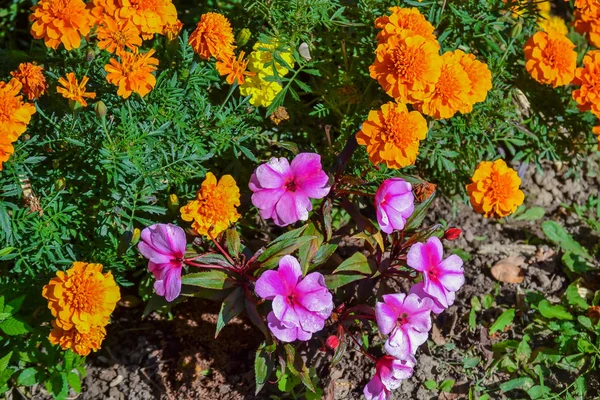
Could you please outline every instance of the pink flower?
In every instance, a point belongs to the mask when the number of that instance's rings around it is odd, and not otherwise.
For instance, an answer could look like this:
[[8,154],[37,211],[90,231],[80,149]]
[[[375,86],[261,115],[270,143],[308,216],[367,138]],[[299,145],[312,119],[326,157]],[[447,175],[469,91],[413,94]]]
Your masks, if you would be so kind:
[[388,334],[389,336],[385,344],[385,348],[388,353],[399,359],[404,360],[415,354],[417,348],[427,340],[428,336],[428,332],[431,328],[431,321],[430,314],[432,302],[429,298],[422,299],[415,294],[391,294],[383,296],[384,302],[377,302],[375,308],[377,324],[380,331],[384,334]]
[[323,329],[326,319],[330,316],[333,309],[332,296],[326,287],[323,275],[319,273],[311,273],[302,279],[302,270],[298,261],[293,256],[287,255],[279,261],[279,267],[277,271],[271,270],[265,271],[256,282],[255,291],[262,298],[272,301],[272,310],[267,317],[268,326],[276,338],[284,342],[291,342],[297,339],[304,341],[309,340],[314,333]]
[[443,247],[441,241],[436,237],[430,237],[425,244],[421,243],[417,243],[410,248],[407,255],[407,264],[414,269],[423,273],[423,291],[438,302],[442,307],[446,308],[453,304],[455,297],[454,293],[464,284],[464,278],[463,261],[458,255],[451,255],[442,261],[443,253]]
[[375,203],[377,219],[379,225],[382,231],[389,234],[396,230],[400,230],[404,229],[407,220],[412,214],[414,210],[414,197],[411,184],[400,178],[391,178],[383,181],[376,193],[375,198]]
[[263,219],[272,218],[276,225],[285,226],[300,220],[308,220],[308,212],[312,210],[311,198],[323,198],[329,193],[328,178],[327,174],[323,171],[319,155],[314,153],[299,153],[290,164],[286,158],[271,158],[269,162],[257,167],[250,180],[249,187],[253,192],[252,203],[258,208]]
[[138,245],[139,252],[149,260],[148,269],[155,277],[154,289],[158,295],[163,296],[170,302],[179,296],[181,289],[181,275],[184,255],[186,248],[186,236],[184,230],[177,226],[170,224],[156,224],[144,229],[141,234],[141,240]]
[[413,373],[413,368],[416,362],[415,358],[410,356],[405,360],[399,360],[389,355],[381,358],[377,361],[375,375],[364,388],[364,394],[367,400],[386,400],[390,397],[390,392],[400,387],[402,380],[410,378]]
[[[423,289],[424,285],[423,281],[420,282],[413,285],[410,289],[409,294],[414,294],[418,295],[421,299],[428,298],[432,300],[432,304],[431,311],[436,314],[441,313],[447,308],[440,304],[438,300],[428,295]],[[448,293],[448,294],[448,300],[452,299],[451,300],[450,304],[454,303],[455,295],[456,294],[453,292]]]

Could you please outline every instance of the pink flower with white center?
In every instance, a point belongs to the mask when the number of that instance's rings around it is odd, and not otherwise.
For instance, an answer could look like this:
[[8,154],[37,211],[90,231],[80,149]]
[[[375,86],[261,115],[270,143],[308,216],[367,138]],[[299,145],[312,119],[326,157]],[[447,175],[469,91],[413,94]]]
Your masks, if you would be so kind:
[[186,236],[184,230],[177,226],[170,224],[156,224],[144,229],[141,233],[141,240],[138,245],[138,249],[143,256],[149,260],[148,269],[155,277],[154,289],[158,295],[164,296],[166,300],[170,302],[179,296],[181,289],[181,276],[184,256],[186,248]]
[[410,378],[413,374],[413,368],[416,362],[415,358],[410,356],[405,360],[399,360],[394,357],[388,355],[378,359],[376,366],[376,373],[365,387],[363,392],[367,400],[385,400],[389,399],[391,391],[400,387],[401,381]]
[[377,302],[375,308],[376,318],[379,330],[384,334],[388,334],[389,336],[385,344],[386,351],[391,355],[399,359],[404,360],[415,354],[417,348],[427,340],[428,336],[428,332],[431,328],[431,320],[430,316],[432,300],[428,298],[422,299],[415,294],[389,294],[383,296],[383,302]]
[[329,193],[330,188],[328,184],[329,178],[322,168],[320,155],[313,153],[299,153],[290,164],[286,158],[271,158],[268,162],[257,167],[250,180],[249,187],[253,192],[252,203],[258,208],[263,219],[272,218],[276,225],[285,226],[300,220],[304,221],[308,219],[308,212],[312,210],[311,198],[321,199]]
[[375,198],[375,204],[377,220],[382,232],[390,234],[395,230],[400,230],[404,229],[407,220],[412,214],[414,210],[414,197],[411,184],[400,178],[391,178],[383,181],[376,193]]
[[[435,314],[439,314],[443,312],[446,308],[441,304],[440,304],[438,300],[428,295],[423,289],[424,285],[423,281],[413,285],[410,289],[409,294],[414,294],[418,295],[421,299],[428,298],[432,300],[432,306],[431,311]],[[450,304],[454,303],[455,296],[455,292],[448,292],[448,299]]]
[[465,282],[462,258],[456,255],[451,255],[442,261],[443,247],[441,241],[436,237],[431,237],[424,243],[418,243],[410,247],[407,256],[407,264],[415,270],[422,272],[423,276],[423,291],[438,302],[443,308],[447,308],[452,305],[455,299],[455,293]]
[[272,301],[272,310],[267,317],[268,327],[278,339],[284,342],[291,342],[297,339],[304,341],[309,340],[315,332],[322,330],[326,319],[330,316],[333,309],[332,296],[327,289],[323,275],[319,273],[311,273],[302,279],[302,270],[297,259],[287,254],[280,260],[278,271],[268,270],[263,273],[256,282],[255,290],[259,297]]

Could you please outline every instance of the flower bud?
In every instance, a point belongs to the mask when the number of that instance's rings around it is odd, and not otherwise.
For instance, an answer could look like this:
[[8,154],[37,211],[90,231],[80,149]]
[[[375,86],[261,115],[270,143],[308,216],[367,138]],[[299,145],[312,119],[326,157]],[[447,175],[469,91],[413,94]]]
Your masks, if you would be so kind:
[[89,49],[86,53],[86,60],[90,63],[94,60],[96,55],[94,50],[93,49]]
[[339,338],[333,334],[326,339],[326,346],[331,349],[334,350],[339,346]]
[[448,240],[450,241],[455,240],[461,236],[462,232],[462,230],[458,228],[452,227],[446,230],[444,234],[444,239]]
[[236,42],[238,46],[244,46],[249,40],[251,36],[251,32],[248,28],[244,28],[237,34],[236,38]]
[[521,34],[523,26],[522,23],[518,22],[520,23],[516,23],[511,30],[511,34],[510,35],[512,39],[516,38]]
[[94,110],[98,119],[102,119],[106,116],[107,110],[107,108],[104,102],[100,100],[94,105]]
[[141,233],[140,229],[136,228],[133,231],[133,233],[131,241],[131,245],[135,245],[139,241]]
[[75,100],[69,99],[68,103],[69,105],[69,107],[73,112],[78,110],[78,109],[82,108],[81,104]]
[[170,194],[168,200],[168,204],[167,204],[170,211],[174,213],[178,213],[179,211],[179,200],[176,194]]
[[61,177],[55,181],[54,187],[56,191],[62,191],[66,186],[66,182],[65,178]]

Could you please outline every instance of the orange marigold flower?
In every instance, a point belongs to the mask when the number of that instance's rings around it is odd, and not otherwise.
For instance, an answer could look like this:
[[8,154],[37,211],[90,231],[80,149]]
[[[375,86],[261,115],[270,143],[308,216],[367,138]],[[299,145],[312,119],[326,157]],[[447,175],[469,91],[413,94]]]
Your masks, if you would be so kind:
[[598,142],[598,150],[600,150],[600,126],[594,126],[592,132],[597,136]]
[[89,79],[86,75],[82,79],[80,84],[72,71],[66,74],[66,79],[62,77],[57,82],[64,87],[57,86],[57,92],[67,99],[80,103],[84,107],[88,105],[84,98],[89,98],[93,99],[97,96],[95,92],[86,92],[86,85]]
[[104,49],[111,53],[124,50],[126,47],[133,51],[143,44],[140,36],[140,32],[136,25],[128,19],[118,18],[113,18],[107,15],[101,20],[101,21],[97,30],[98,46],[100,49]]
[[583,12],[577,9],[574,14],[574,20],[573,25],[576,32],[586,37],[589,43],[596,47],[600,47],[600,7],[599,7],[587,12]]
[[383,162],[390,168],[399,169],[414,164],[418,153],[420,141],[425,139],[428,131],[428,126],[423,116],[417,111],[409,112],[405,104],[389,102],[379,109],[370,111],[367,120],[363,124],[361,129],[356,136],[358,144],[365,145],[371,162],[375,165]]
[[56,320],[56,326],[66,331],[74,328],[81,333],[89,333],[94,327],[107,325],[111,314],[120,298],[120,292],[111,273],[102,274],[103,265],[83,262],[74,262],[71,268],[65,272],[58,271],[55,278],[51,279],[49,283],[43,287],[42,296],[48,300],[48,307]]
[[174,24],[169,23],[164,26],[162,34],[166,36],[170,42],[176,39],[179,35],[183,27],[183,23],[179,20],[177,20]]
[[7,161],[14,152],[14,149],[12,143],[6,138],[0,138],[0,172],[2,169],[2,164]]
[[10,74],[22,84],[22,92],[27,96],[29,100],[35,100],[45,93],[47,91],[48,85],[42,71],[44,70],[44,68],[33,63],[21,63],[16,71],[12,71]]
[[22,85],[17,79],[13,78],[7,83],[0,81],[0,141],[5,142],[15,142],[26,129],[31,119],[31,117],[36,111],[35,107],[29,103],[23,102],[23,96],[19,95]]
[[525,46],[526,69],[535,80],[543,84],[550,84],[554,87],[566,85],[570,83],[574,77],[576,66],[577,54],[574,49],[575,45],[565,36],[552,31],[550,32],[538,32],[528,40]]
[[164,27],[168,24],[175,24],[177,21],[177,10],[170,0],[115,0],[120,7],[117,12],[119,17],[129,19],[139,28],[143,39],[151,39],[155,33],[162,34]]
[[485,101],[487,94],[492,87],[492,76],[491,72],[486,64],[477,60],[473,54],[466,54],[460,50],[455,50],[454,53],[460,56],[460,62],[470,81],[470,89],[467,96],[468,100],[459,110],[462,113],[466,113],[471,112],[474,104]]
[[580,87],[572,92],[572,97],[578,104],[579,109],[583,112],[589,110],[598,117],[600,117],[600,50],[594,50],[587,53],[584,58],[583,63],[583,67],[576,69],[574,83]]
[[481,213],[486,217],[494,217],[499,218],[507,216],[513,213],[524,201],[524,194],[519,188],[521,181],[516,171],[506,165],[504,160],[500,159],[493,162],[485,161],[479,163],[472,178],[472,183],[466,186],[467,191],[470,197],[471,204],[476,212]]
[[62,43],[67,51],[80,46],[81,38],[88,35],[93,24],[93,19],[83,0],[40,0],[38,4],[32,7],[33,12],[29,18],[33,23],[31,27],[31,34],[36,39],[44,39],[46,46],[55,49]]
[[236,59],[234,55],[226,57],[217,61],[216,68],[220,75],[227,75],[226,82],[231,85],[237,80],[238,84],[241,85],[245,82],[244,76],[254,76],[255,72],[245,71],[248,64],[248,60],[243,59],[245,53],[242,51],[237,59]]
[[156,84],[156,77],[151,73],[157,69],[158,59],[152,57],[154,50],[152,49],[145,53],[139,53],[119,52],[120,62],[112,58],[109,64],[105,65],[105,69],[108,73],[106,77],[107,81],[118,87],[117,95],[127,99],[134,91],[143,97],[151,91]]
[[433,32],[435,28],[432,24],[427,21],[417,8],[403,8],[396,6],[389,8],[391,15],[378,17],[375,21],[375,27],[382,30],[377,35],[377,43],[382,43],[392,36],[402,33],[403,29],[409,31],[416,35],[422,36],[429,40],[436,41],[437,39]]
[[218,59],[233,55],[233,47],[234,38],[233,31],[229,21],[225,16],[217,13],[210,12],[202,15],[195,29],[190,36],[188,42],[200,57],[207,60],[213,57]]
[[412,33],[407,30],[400,34],[389,38],[387,42],[379,44],[376,50],[376,59],[369,69],[371,77],[377,80],[384,90],[398,102],[407,103],[412,103],[423,100],[433,92],[435,84],[440,76],[442,64],[442,60],[439,54],[439,45],[436,41],[428,40],[421,36]]
[[180,209],[182,219],[186,221],[193,221],[192,228],[200,235],[215,237],[229,227],[231,223],[235,222],[241,217],[236,209],[240,204],[240,194],[239,189],[234,179],[231,175],[223,175],[217,184],[216,177],[209,171],[197,194],[197,198],[191,201]]
[[423,102],[417,103],[416,106],[423,114],[431,116],[436,119],[449,118],[466,105],[470,99],[470,93],[472,88],[470,79],[461,62],[464,52],[446,52],[442,57],[442,66],[440,76],[430,97],[426,98]]
[[99,350],[107,332],[103,326],[92,326],[89,331],[85,333],[79,332],[75,327],[68,330],[64,330],[57,325],[56,321],[51,321],[53,328],[49,336],[50,344],[59,345],[64,350],[72,349],[77,355],[85,356],[89,355],[92,350],[95,351]]

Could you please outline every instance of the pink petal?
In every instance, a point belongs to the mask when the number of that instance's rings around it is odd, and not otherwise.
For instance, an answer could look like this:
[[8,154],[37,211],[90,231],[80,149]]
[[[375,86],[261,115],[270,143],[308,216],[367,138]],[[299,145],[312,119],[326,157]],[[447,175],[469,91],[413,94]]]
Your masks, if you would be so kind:
[[391,207],[385,206],[384,205],[384,209],[386,213],[390,223],[391,227],[395,230],[403,230],[406,223],[406,217],[400,212]]
[[294,182],[299,189],[307,196],[313,198],[321,198],[326,196],[329,192],[330,188],[327,186],[329,178],[322,168],[320,155],[313,153],[301,153],[296,156],[292,162],[291,167],[294,177]]
[[294,308],[300,324],[299,324],[301,329],[307,332],[315,333],[323,329],[326,321],[314,313],[309,311],[300,305],[296,305]]
[[286,297],[278,295],[273,298],[272,307],[273,313],[282,324],[288,327],[298,327],[300,324],[298,317],[293,307],[289,303]]
[[271,270],[267,270],[260,276],[256,282],[255,287],[255,291],[260,298],[271,300],[277,295],[287,296],[289,293],[286,292],[286,287],[283,283],[278,272]]
[[[277,225],[284,226],[296,222],[301,219],[301,215],[298,212],[296,201],[296,193],[290,192],[288,191],[282,195],[279,201],[276,206],[277,217],[279,218],[273,220]],[[306,215],[307,218],[308,214],[304,208],[302,216]]]
[[300,327],[298,328],[297,329],[297,336],[298,340],[303,341],[307,341],[311,339],[313,333],[305,331]]
[[392,307],[399,313],[403,309],[404,301],[405,303],[406,294],[402,293],[397,293],[395,294],[391,294],[383,295],[382,297],[385,303],[386,303]]
[[169,302],[173,301],[174,299],[178,297],[181,291],[181,287],[182,283],[181,278],[181,269],[169,269],[166,274],[164,281],[165,295],[165,299]]
[[375,306],[375,311],[376,319],[380,332],[384,334],[388,334],[395,328],[396,324],[399,314],[396,310],[389,305],[381,302],[377,302]]
[[440,240],[436,237],[430,237],[425,244],[421,243],[417,243],[410,248],[407,257],[407,264],[415,270],[423,272],[428,271],[438,265],[441,261],[443,253],[443,247]]
[[385,349],[387,353],[399,359],[403,359],[412,354],[413,354],[410,341],[404,330],[399,328],[393,330],[392,334],[388,338],[385,344]]
[[292,179],[292,172],[288,160],[282,157],[283,158],[272,158],[265,164],[260,165],[255,171],[256,180],[257,180],[261,188],[269,189],[270,188],[280,188]]
[[445,288],[450,291],[456,291],[461,288],[465,281],[463,269],[462,267],[463,263],[462,259],[456,255],[451,255],[441,262],[438,267],[438,278]]
[[291,342],[297,339],[297,328],[288,328],[282,324],[276,317],[273,312],[270,312],[267,317],[267,323],[269,328],[275,337],[280,340],[284,342]]
[[428,331],[424,332],[420,332],[411,328],[405,329],[411,346],[411,354],[415,354],[417,348],[427,341],[429,335]]
[[426,298],[431,299],[431,311],[436,314],[439,314],[446,309],[435,299],[431,297],[426,293],[425,293],[423,289],[424,283],[420,282],[412,286],[409,293],[418,295],[422,299]]
[[383,384],[378,375],[375,375],[368,383],[365,387],[363,392],[367,400],[387,400],[389,396]]
[[300,265],[297,259],[290,255],[286,255],[280,259],[279,264],[278,273],[285,288],[284,292],[288,295],[292,294],[302,277],[302,270]]
[[262,189],[254,193],[251,198],[252,204],[256,207],[262,210],[270,210],[269,218],[273,213],[277,203],[285,192],[285,189],[281,188],[277,188],[275,189]]
[[138,244],[138,249],[143,256],[152,262],[156,264],[163,264],[170,263],[173,259],[173,254],[165,254],[155,251],[153,247],[148,244],[144,242],[140,241]]
[[[145,243],[148,247],[143,248],[147,253],[147,255],[142,253],[145,257],[150,259],[158,253],[165,255],[170,255],[174,258],[184,257],[186,245],[186,238],[184,230],[177,226],[170,224],[155,224],[143,230],[140,237],[142,241],[139,243]],[[148,252],[149,249],[153,250],[152,252]]]
[[430,315],[429,300],[425,303],[415,294],[409,294],[405,300],[403,311],[408,314],[407,321],[411,326],[420,331],[429,331],[431,328],[431,320]]
[[448,303],[446,295],[447,295],[447,292],[439,281],[434,280],[425,275],[424,280],[424,285],[423,290],[443,307],[446,308],[448,307]]
[[296,300],[309,311],[316,311],[325,310],[331,307],[332,309],[332,296],[327,289],[325,285],[325,281],[323,275],[315,272],[308,275],[297,285],[295,292]]
[[390,222],[389,218],[386,211],[384,207],[378,206],[376,208],[376,214],[377,220],[381,230],[385,233],[390,234],[392,233],[394,229]]

